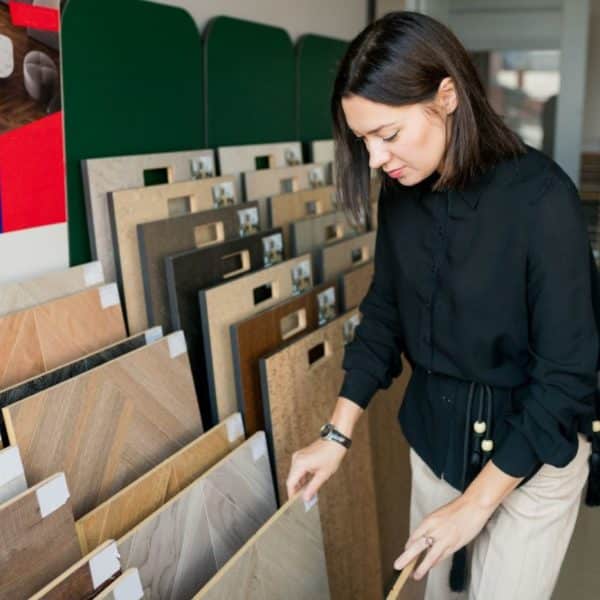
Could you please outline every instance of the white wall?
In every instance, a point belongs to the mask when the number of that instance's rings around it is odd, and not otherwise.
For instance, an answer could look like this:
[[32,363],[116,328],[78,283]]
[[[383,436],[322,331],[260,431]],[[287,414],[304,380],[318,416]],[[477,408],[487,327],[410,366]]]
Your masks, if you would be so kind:
[[189,12],[202,32],[207,21],[214,16],[224,15],[281,27],[287,30],[294,43],[301,34],[310,33],[346,40],[351,40],[367,25],[367,0],[198,0],[163,0],[159,3],[184,8]]

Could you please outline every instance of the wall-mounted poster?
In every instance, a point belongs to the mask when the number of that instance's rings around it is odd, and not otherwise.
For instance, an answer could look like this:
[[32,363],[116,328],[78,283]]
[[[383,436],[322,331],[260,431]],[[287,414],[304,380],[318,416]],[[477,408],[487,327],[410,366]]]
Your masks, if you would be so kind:
[[59,41],[60,15],[61,0],[24,0],[19,2],[0,2],[0,257],[11,257],[0,261],[0,283],[24,279],[68,266],[68,245],[66,215],[64,153],[61,99]]

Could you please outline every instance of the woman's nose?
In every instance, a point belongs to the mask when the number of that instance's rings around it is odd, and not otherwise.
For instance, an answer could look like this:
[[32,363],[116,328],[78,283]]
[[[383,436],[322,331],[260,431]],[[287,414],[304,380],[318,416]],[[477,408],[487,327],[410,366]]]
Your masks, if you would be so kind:
[[388,151],[383,148],[381,143],[375,141],[368,144],[369,160],[369,164],[370,168],[376,169],[381,167],[389,161],[390,155],[389,151]]

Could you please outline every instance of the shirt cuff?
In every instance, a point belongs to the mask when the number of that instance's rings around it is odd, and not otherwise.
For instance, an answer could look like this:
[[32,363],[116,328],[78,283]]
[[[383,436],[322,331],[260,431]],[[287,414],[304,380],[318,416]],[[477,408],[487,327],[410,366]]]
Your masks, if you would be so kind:
[[490,459],[497,467],[507,474],[513,477],[526,477],[542,464],[531,445],[524,434],[518,429],[511,426],[510,430],[494,451]]
[[356,403],[364,409],[367,407],[372,397],[379,388],[377,379],[363,371],[356,370],[346,371],[346,373],[338,396],[342,396]]

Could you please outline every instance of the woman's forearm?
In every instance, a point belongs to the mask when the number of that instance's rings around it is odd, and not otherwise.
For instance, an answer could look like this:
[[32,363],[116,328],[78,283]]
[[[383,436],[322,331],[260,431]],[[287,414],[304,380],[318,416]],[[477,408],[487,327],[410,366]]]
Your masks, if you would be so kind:
[[344,397],[339,396],[333,413],[330,422],[343,434],[351,438],[353,430],[357,422],[364,410],[356,403]]
[[463,496],[465,500],[475,502],[479,507],[495,510],[501,503],[518,485],[525,478],[514,477],[507,474],[496,466],[490,459],[485,466],[473,480],[464,492]]

